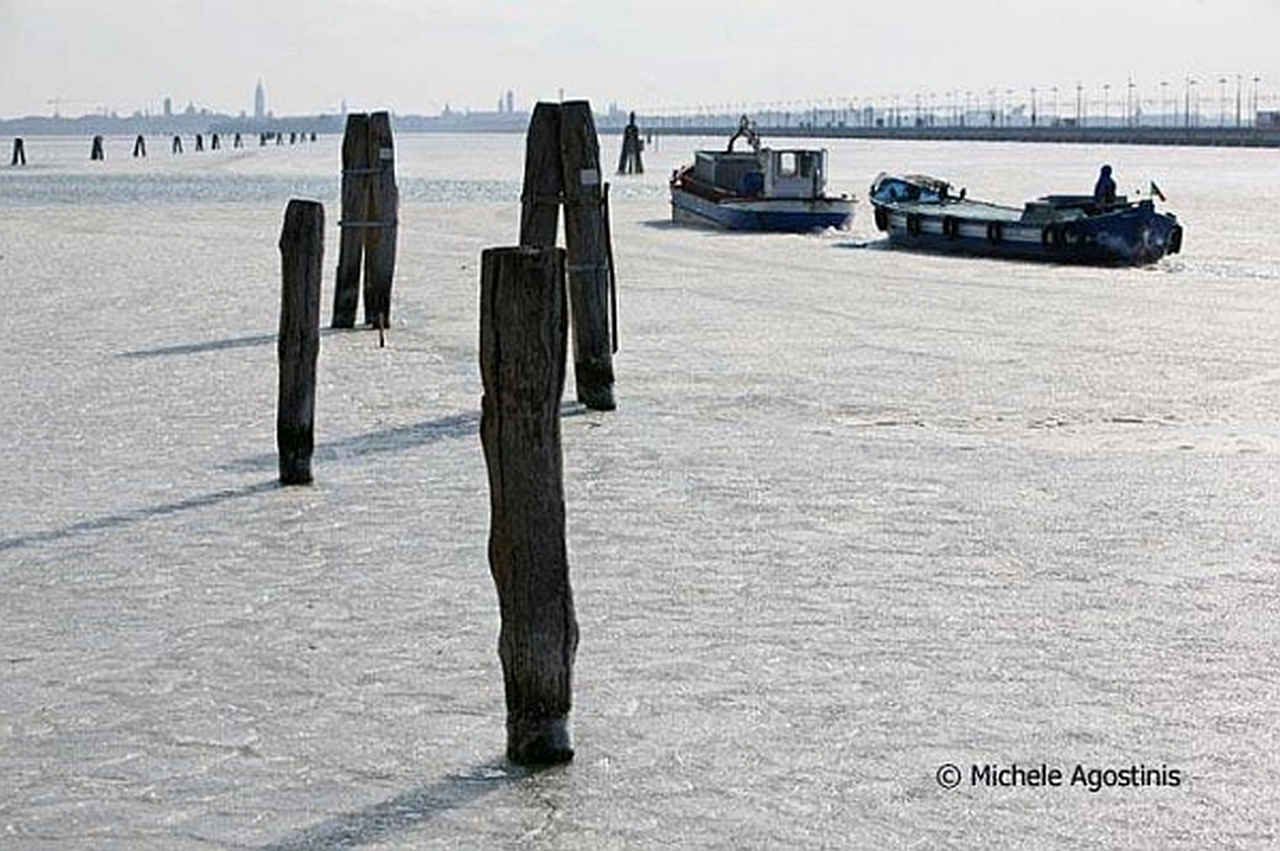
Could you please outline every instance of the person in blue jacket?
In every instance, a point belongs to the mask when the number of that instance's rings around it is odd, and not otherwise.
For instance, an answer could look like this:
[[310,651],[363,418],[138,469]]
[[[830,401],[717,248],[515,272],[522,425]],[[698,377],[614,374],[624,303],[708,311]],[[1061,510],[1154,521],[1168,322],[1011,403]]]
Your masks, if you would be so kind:
[[1111,176],[1112,170],[1111,165],[1103,165],[1097,182],[1094,189],[1093,196],[1095,202],[1102,205],[1114,204],[1116,195],[1116,185]]

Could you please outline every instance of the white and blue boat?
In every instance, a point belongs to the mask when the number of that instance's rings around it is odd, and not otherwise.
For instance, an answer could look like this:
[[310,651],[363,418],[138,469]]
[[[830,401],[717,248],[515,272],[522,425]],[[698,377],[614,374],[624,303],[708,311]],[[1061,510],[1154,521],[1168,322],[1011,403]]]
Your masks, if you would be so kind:
[[[1157,212],[1150,197],[1132,202],[1122,195],[1105,204],[1085,195],[1048,195],[1026,203],[1022,209],[967,198],[964,191],[953,195],[947,182],[923,175],[879,175],[869,192],[877,228],[887,233],[891,245],[934,252],[950,252],[1021,259],[1102,265],[1146,265],[1181,250],[1183,230],[1173,213]],[[1151,193],[1163,199],[1153,182]]]
[[[694,163],[675,171],[670,182],[672,221],[740,231],[804,232],[833,228],[848,228],[852,220],[855,200],[846,195],[826,197],[827,153],[826,149],[774,149],[761,147],[759,139],[745,117],[724,151],[696,151]],[[753,150],[734,152],[734,142],[744,136]]]

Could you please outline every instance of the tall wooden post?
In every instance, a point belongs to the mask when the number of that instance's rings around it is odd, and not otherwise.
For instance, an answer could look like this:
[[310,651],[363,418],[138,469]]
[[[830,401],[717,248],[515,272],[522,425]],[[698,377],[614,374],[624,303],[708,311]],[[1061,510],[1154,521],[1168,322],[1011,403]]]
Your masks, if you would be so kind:
[[364,113],[349,113],[347,119],[342,151],[342,202],[340,224],[341,230],[332,322],[333,328],[350,328],[354,326],[359,296],[359,280],[365,235],[363,223],[367,221],[369,201],[367,185],[370,172],[369,149],[369,116]]
[[203,142],[203,138],[202,134],[197,133],[195,136],[195,152],[203,152],[204,148]]
[[220,139],[218,133],[212,133],[211,136],[211,140],[210,149],[215,151],[220,149]]
[[146,146],[144,136],[140,133],[136,138],[132,154],[133,157],[146,157]]
[[26,165],[26,158],[24,144],[24,140],[19,137],[14,139],[12,158],[11,162],[11,166]]
[[635,113],[631,111],[628,124],[624,130],[622,149],[620,155],[617,173],[620,175],[633,173],[642,175],[643,171],[642,155],[643,144],[640,132],[635,119]]
[[520,236],[521,245],[550,246],[555,245],[559,204],[564,203],[576,389],[578,401],[596,410],[614,410],[612,353],[614,349],[610,331],[612,265],[600,165],[598,140],[588,101],[570,101],[562,104],[540,103],[535,106],[528,132]]
[[535,105],[527,131],[525,169],[523,184],[519,241],[521,246],[555,246],[561,200],[562,174],[560,151],[560,134],[561,112],[559,103],[540,102]]
[[578,401],[596,410],[615,409],[609,301],[611,264],[605,221],[598,139],[589,103],[583,99],[562,104],[560,147],[562,158],[568,281],[571,309],[576,388]]
[[307,484],[312,481],[311,463],[314,441],[313,432],[317,358],[319,350],[319,323],[324,231],[324,211],[321,203],[294,199],[288,203],[279,244],[282,268],[282,295],[278,343],[279,379],[277,439],[281,483],[286,485]]
[[519,764],[543,764],[570,761],[574,755],[568,721],[572,702],[572,670],[579,638],[567,563],[559,406],[564,384],[567,322],[564,294],[564,251],[553,247],[487,248],[481,261],[480,362],[483,385],[481,436],[490,484],[491,520],[488,550],[491,572],[499,598],[501,619],[499,653],[503,668],[507,714],[507,757]]
[[103,139],[102,135],[95,135],[92,140],[91,151],[91,160],[95,161],[104,160]]
[[174,135],[172,143],[172,154],[179,154],[183,153],[183,146],[181,138],[179,135]]
[[389,115],[385,110],[370,114],[368,129],[369,136],[368,151],[369,164],[372,172],[369,176],[367,223],[364,233],[365,268],[364,281],[365,324],[385,329],[389,326],[391,297],[397,244],[398,192],[395,178],[393,141]]

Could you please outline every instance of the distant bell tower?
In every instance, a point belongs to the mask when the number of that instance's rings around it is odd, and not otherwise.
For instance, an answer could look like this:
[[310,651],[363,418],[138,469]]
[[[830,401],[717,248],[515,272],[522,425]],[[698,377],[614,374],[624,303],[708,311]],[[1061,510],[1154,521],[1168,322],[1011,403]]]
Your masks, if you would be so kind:
[[260,120],[264,118],[266,114],[266,99],[263,84],[261,79],[259,79],[255,90],[254,101],[254,114],[255,118]]

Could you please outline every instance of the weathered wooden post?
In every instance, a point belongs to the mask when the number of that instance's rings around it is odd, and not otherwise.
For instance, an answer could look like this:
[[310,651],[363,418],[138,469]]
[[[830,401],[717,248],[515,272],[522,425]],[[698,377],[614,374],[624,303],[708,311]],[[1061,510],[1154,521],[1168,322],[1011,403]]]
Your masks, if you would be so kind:
[[602,187],[598,140],[588,101],[536,104],[528,130],[520,237],[521,245],[552,246],[556,241],[558,206],[562,198],[564,207],[577,400],[598,411],[615,409],[612,357],[617,337],[611,338],[610,304],[616,300],[606,206],[607,194]]
[[243,146],[242,137],[240,132],[236,132],[234,136],[233,143],[233,149],[241,149]]
[[519,764],[565,763],[574,757],[568,720],[572,703],[572,672],[578,637],[567,559],[559,408],[565,376],[567,318],[564,294],[565,251],[552,247],[489,248],[481,253],[480,362],[483,385],[481,437],[490,483],[491,519],[488,550],[491,572],[499,598],[501,619],[499,653],[503,668],[507,717],[507,758]]
[[365,268],[364,273],[364,293],[365,325],[389,328],[391,298],[396,254],[398,222],[398,191],[395,178],[393,139],[388,111],[377,111],[369,115],[368,134],[368,157],[371,170],[368,180],[368,198],[367,222],[364,231]]
[[362,224],[367,220],[369,202],[366,179],[371,172],[368,149],[369,137],[369,119],[366,113],[349,113],[347,119],[342,151],[342,201],[340,223],[340,238],[332,323],[333,328],[353,328],[359,299],[359,280],[365,232]]
[[276,145],[283,145],[283,131],[275,133],[276,141]]
[[91,151],[91,161],[104,160],[103,139],[102,135],[95,135],[92,140]]
[[638,126],[636,124],[635,113],[631,111],[628,125],[624,128],[623,141],[617,172],[620,175],[633,173],[642,175],[643,167],[641,153],[643,149],[643,144]]
[[172,143],[172,154],[179,154],[183,153],[183,146],[181,138],[179,135],[174,135]]
[[220,149],[220,141],[218,132],[211,135],[211,142],[210,149],[215,151]]
[[260,133],[260,147],[267,145],[267,135],[269,134],[264,133]]
[[132,155],[135,158],[141,157],[146,158],[146,146],[144,136],[140,134],[136,137]]
[[12,158],[10,166],[25,165],[26,161],[24,142],[22,138],[19,137],[14,139]]
[[317,139],[317,135],[314,131],[310,135],[310,141],[314,143]]
[[290,137],[289,141],[290,145],[296,144],[297,139],[297,135],[296,131],[290,133]]
[[288,203],[279,244],[282,268],[282,295],[278,343],[279,383],[277,426],[280,478],[283,485],[306,484],[312,482],[311,463],[314,441],[313,431],[317,360],[319,348],[319,322],[324,230],[324,211],[321,203],[294,199]]
[[197,133],[195,136],[195,152],[203,152],[204,148],[202,134]]

